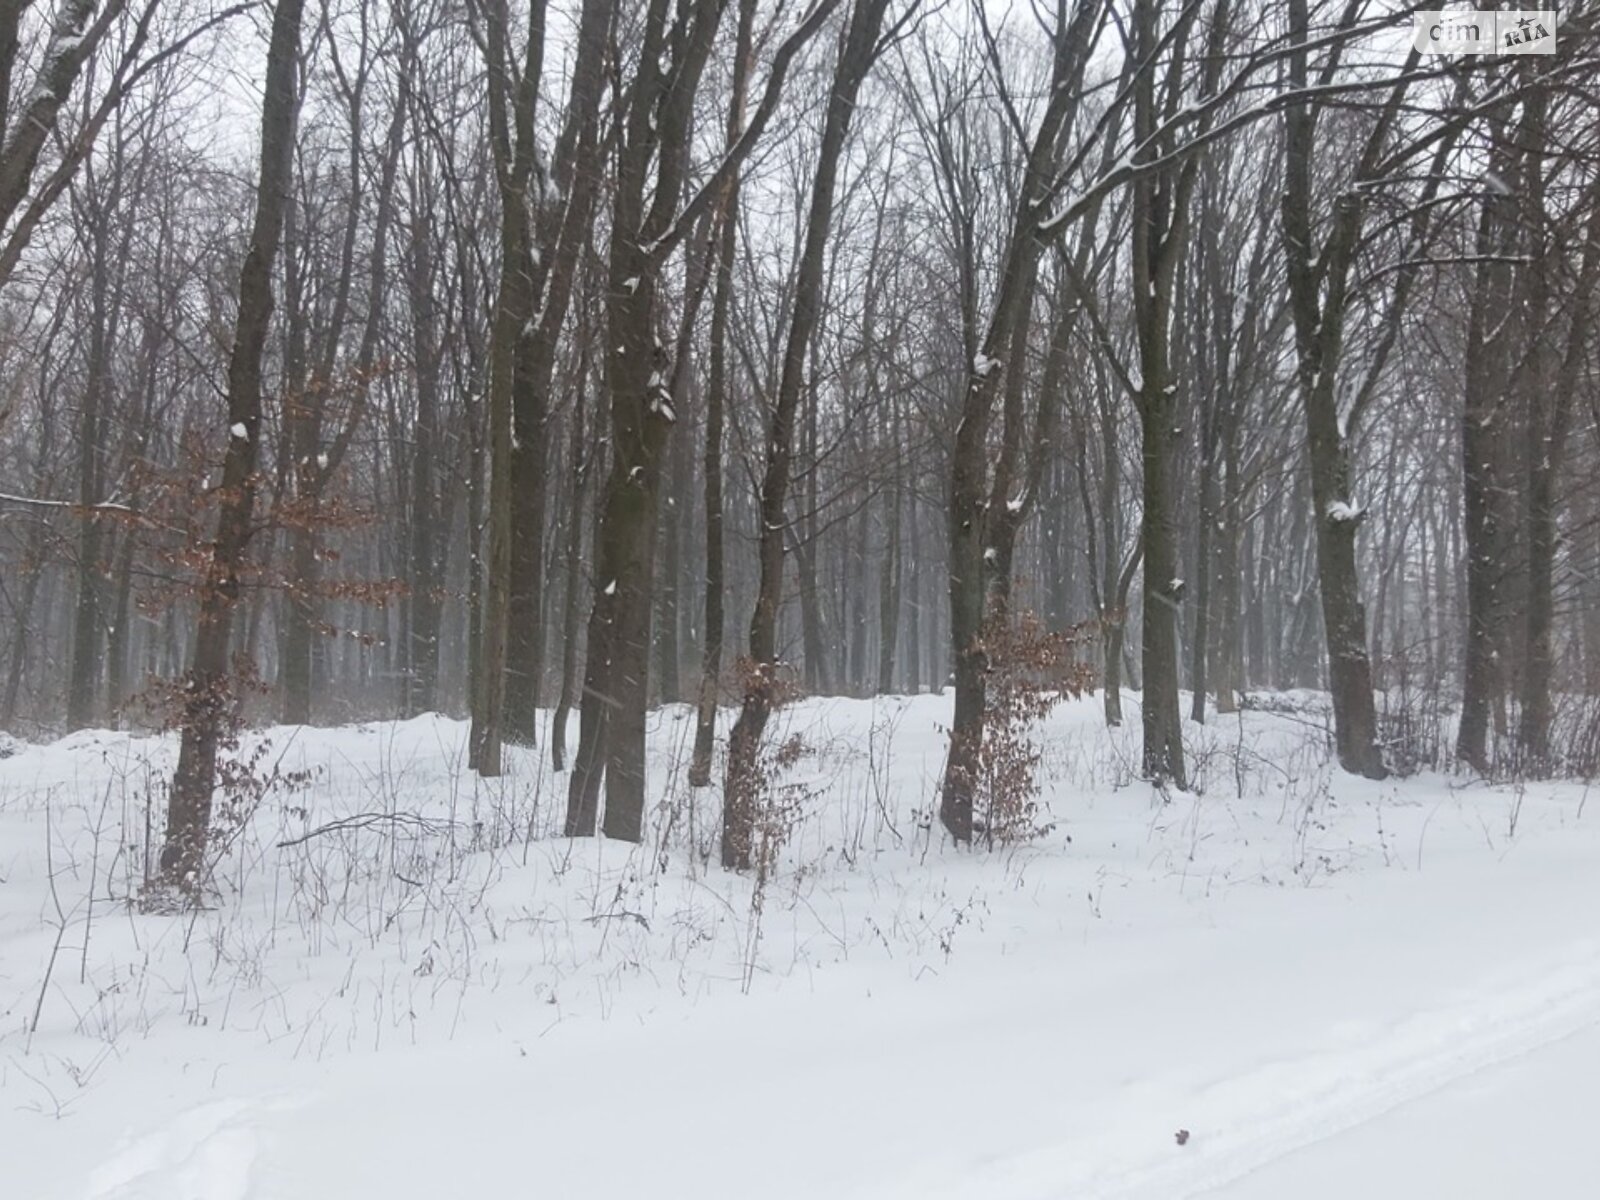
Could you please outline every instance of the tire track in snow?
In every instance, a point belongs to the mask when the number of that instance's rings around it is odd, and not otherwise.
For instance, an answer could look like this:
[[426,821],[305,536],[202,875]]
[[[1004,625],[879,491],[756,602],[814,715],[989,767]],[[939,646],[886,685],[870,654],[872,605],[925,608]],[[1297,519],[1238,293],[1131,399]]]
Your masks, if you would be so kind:
[[1109,1200],[1176,1200],[1211,1193],[1280,1157],[1364,1123],[1487,1068],[1524,1055],[1600,1023],[1600,947],[1586,943],[1545,968],[1531,985],[1491,994],[1413,1016],[1361,1046],[1278,1062],[1213,1084],[1194,1098],[1191,1145],[1162,1163],[1132,1169],[1088,1193]]
[[[1185,1096],[1163,1097],[1160,1114],[1134,1110],[1131,1096],[1116,1121],[1116,1146],[1077,1141],[1018,1155],[963,1183],[970,1194],[1009,1200],[1177,1200],[1210,1195],[1278,1158],[1361,1125],[1401,1105],[1600,1024],[1600,945],[1584,942],[1555,959],[1525,965],[1531,984],[1476,995],[1462,1002],[1424,1011],[1373,1034],[1361,1043],[1275,1061],[1208,1084]],[[1149,1130],[1168,1113],[1178,1113],[1192,1136],[1185,1147],[1175,1146],[1171,1129]],[[1137,1125],[1139,1133],[1126,1139],[1119,1135]],[[1162,1150],[1149,1149],[1156,1138]]]

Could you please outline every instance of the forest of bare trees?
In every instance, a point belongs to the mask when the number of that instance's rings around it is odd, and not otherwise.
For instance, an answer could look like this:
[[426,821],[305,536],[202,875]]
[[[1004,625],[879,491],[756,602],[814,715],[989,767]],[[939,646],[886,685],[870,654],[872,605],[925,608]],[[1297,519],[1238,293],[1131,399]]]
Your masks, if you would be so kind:
[[[647,818],[645,733],[658,705],[693,706],[693,783],[723,790],[722,863],[747,868],[769,716],[787,697],[954,691],[938,816],[957,842],[974,839],[973,782],[1005,629],[1029,616],[1075,640],[1115,725],[1136,692],[1146,778],[1186,786],[1185,729],[1296,688],[1326,692],[1339,766],[1368,778],[1451,764],[1486,777],[1588,775],[1600,768],[1600,5],[1563,8],[1553,53],[1435,55],[1413,49],[1414,10],[1371,0],[534,0],[0,1],[0,728],[28,737],[92,727],[169,727],[182,736],[160,865],[182,887],[203,858],[218,778],[241,723],[329,724],[438,711],[471,717],[471,765],[494,777],[505,745],[536,746],[566,772],[566,833],[638,840]],[[739,710],[719,745],[717,707]]]

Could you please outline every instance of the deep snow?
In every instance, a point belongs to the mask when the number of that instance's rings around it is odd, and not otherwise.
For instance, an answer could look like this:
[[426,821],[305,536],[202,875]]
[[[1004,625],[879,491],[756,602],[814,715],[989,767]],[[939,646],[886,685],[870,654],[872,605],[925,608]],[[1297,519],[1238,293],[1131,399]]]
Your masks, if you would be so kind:
[[[1065,704],[1042,729],[1052,834],[1021,847],[957,852],[929,824],[949,697],[806,701],[784,711],[776,742],[798,733],[808,748],[782,780],[802,817],[758,906],[751,882],[708,865],[716,821],[714,793],[692,794],[680,776],[693,721],[682,707],[653,714],[650,835],[643,848],[555,838],[563,783],[536,753],[515,753],[508,778],[486,786],[464,770],[464,725],[434,717],[336,730],[272,729],[260,766],[314,772],[308,786],[271,791],[223,861],[217,906],[190,917],[139,914],[122,902],[143,871],[147,826],[176,749],[170,741],[88,732],[0,759],[0,1195],[26,1200],[437,1200],[458,1197],[966,1197],[988,1200],[1130,1197],[1568,1196],[1600,1195],[1588,1119],[1600,1113],[1600,831],[1579,784],[1501,790],[1438,775],[1376,784],[1332,772],[1314,715],[1258,712],[1187,728],[1202,794],[1160,797],[1135,779],[1137,696],[1125,729],[1105,731],[1094,698]],[[279,846],[343,818],[348,827]]]

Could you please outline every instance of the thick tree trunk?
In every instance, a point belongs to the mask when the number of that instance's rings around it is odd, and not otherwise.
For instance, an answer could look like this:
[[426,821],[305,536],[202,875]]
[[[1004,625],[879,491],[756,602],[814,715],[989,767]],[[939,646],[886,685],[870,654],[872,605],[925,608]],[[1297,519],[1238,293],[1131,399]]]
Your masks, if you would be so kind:
[[1143,767],[1148,777],[1186,787],[1178,677],[1179,648],[1178,619],[1184,592],[1178,538],[1175,479],[1179,437],[1176,406],[1166,384],[1164,366],[1147,357],[1145,390],[1140,399],[1143,497],[1141,539],[1144,554],[1141,617],[1141,644]]
[[505,723],[514,590],[524,604],[517,611],[520,631],[526,635],[528,580],[513,578],[513,458],[516,452],[515,401],[518,344],[531,311],[531,283],[526,266],[527,225],[524,199],[515,191],[503,200],[502,232],[502,271],[491,334],[488,397],[488,441],[487,552],[484,566],[483,605],[479,673],[475,688],[468,764],[484,777],[500,775],[502,743],[508,734]]
[[[1143,586],[1141,612],[1141,645],[1143,770],[1155,783],[1186,787],[1179,701],[1179,617],[1185,588],[1178,545],[1177,472],[1182,433],[1178,405],[1179,388],[1170,371],[1173,296],[1177,269],[1184,246],[1194,175],[1188,166],[1175,173],[1152,172],[1132,184],[1131,281],[1139,370],[1135,396],[1141,432]],[[1156,89],[1153,68],[1138,71],[1134,88],[1135,137],[1150,145],[1156,121]],[[1134,43],[1140,55],[1153,53],[1157,36],[1157,7],[1148,1],[1137,6],[1134,15]]]
[[9,729],[15,725],[31,639],[25,633],[31,626],[42,571],[45,525],[41,522],[35,524],[29,536],[22,560],[22,592],[16,611],[16,622],[3,699],[0,703],[0,726]]
[[[1343,346],[1350,269],[1360,239],[1363,198],[1355,188],[1341,193],[1335,202],[1330,231],[1313,262],[1312,161],[1318,109],[1308,106],[1287,112],[1281,226],[1296,336],[1297,385],[1306,427],[1319,586],[1339,763],[1344,770],[1376,779],[1386,774],[1379,745],[1364,607],[1360,597],[1356,539],[1363,512],[1352,499],[1353,469],[1350,441],[1359,413],[1341,418],[1336,382]],[[1381,119],[1369,133],[1355,179],[1363,180],[1372,170],[1404,96],[1404,82],[1393,87]],[[1305,0],[1290,0],[1290,26],[1298,47],[1290,60],[1290,82],[1298,88],[1307,86],[1309,25]]]
[[679,588],[682,570],[682,553],[681,518],[676,501],[677,496],[685,494],[692,478],[685,467],[682,447],[687,444],[686,439],[678,439],[673,445],[669,458],[671,480],[667,502],[662,506],[660,540],[660,579],[657,591],[657,609],[654,620],[658,686],[657,701],[663,704],[676,703],[682,699]]
[[642,832],[644,805],[644,720],[650,654],[651,586],[662,451],[674,415],[659,395],[668,372],[662,348],[653,335],[652,320],[656,283],[637,250],[619,246],[614,253],[609,290],[607,390],[610,394],[613,460],[601,499],[601,533],[596,549],[596,595],[588,626],[586,668],[578,750],[569,786],[566,835],[590,835],[595,829],[602,780],[607,788],[603,830],[607,837],[637,842]]
[[908,540],[911,550],[910,583],[910,606],[907,616],[905,676],[909,692],[919,695],[924,689],[923,621],[924,591],[921,565],[923,557],[919,530],[918,505],[914,490],[907,497],[907,518]]
[[[79,440],[79,501],[87,507],[102,501],[105,422],[110,380],[110,359],[116,326],[113,311],[119,297],[112,296],[112,264],[107,261],[112,251],[107,244],[109,215],[96,194],[92,212],[98,226],[90,232],[91,325]],[[105,624],[102,606],[104,533],[99,517],[90,514],[79,522],[72,649],[67,698],[67,729],[83,729],[95,721],[98,686],[102,666],[101,637]]]
[[[1555,712],[1555,566],[1560,537],[1558,521],[1562,496],[1559,487],[1574,409],[1589,362],[1596,286],[1600,283],[1600,191],[1592,192],[1579,269],[1568,308],[1568,326],[1564,348],[1534,349],[1534,368],[1528,378],[1526,542],[1527,546],[1526,663],[1522,681],[1518,743],[1523,773],[1544,777],[1553,769],[1551,736]],[[1543,105],[1531,104],[1530,139],[1538,139],[1529,155],[1529,183],[1521,191],[1541,212],[1545,206],[1541,171],[1545,138]],[[1551,256],[1542,236],[1530,268],[1530,310],[1538,321],[1552,308],[1550,294],[1554,273],[1543,268]]]
[[485,26],[491,77],[490,114],[502,208],[502,280],[491,354],[491,490],[490,557],[483,654],[485,672],[479,683],[474,745],[479,772],[498,773],[500,742],[534,743],[544,663],[544,537],[548,497],[546,436],[559,336],[566,320],[579,256],[590,235],[601,167],[598,129],[603,60],[614,9],[606,0],[584,0],[579,18],[569,101],[548,178],[542,169],[536,118],[545,38],[546,4],[541,0],[531,9],[525,67],[515,81],[505,74],[508,17],[499,5]]
[[1365,610],[1359,592],[1356,540],[1361,514],[1348,502],[1348,453],[1339,439],[1332,390],[1318,387],[1307,401],[1307,415],[1311,425],[1312,492],[1315,512],[1317,563],[1338,759],[1343,770],[1377,780],[1387,775],[1377,741],[1378,729],[1367,643]]
[[1554,623],[1554,579],[1558,534],[1557,521],[1559,498],[1556,488],[1558,471],[1544,421],[1530,422],[1530,468],[1527,483],[1526,547],[1528,596],[1525,613],[1527,655],[1523,674],[1517,735],[1521,772],[1537,778],[1549,775],[1555,686]]
[[[836,675],[831,659],[818,562],[822,546],[822,533],[818,515],[820,508],[817,460],[820,452],[817,405],[806,405],[803,456],[808,466],[803,511],[795,553],[802,631],[802,648],[805,690],[812,695],[833,694]],[[816,375],[816,351],[813,347],[813,379]]]
[[[123,707],[130,697],[131,691],[128,678],[132,629],[133,564],[136,539],[130,534],[124,534],[117,554],[114,572],[115,587],[107,649],[107,711],[111,728],[125,728]],[[137,495],[132,499],[135,506],[139,503]]]
[[1506,383],[1507,350],[1511,319],[1509,304],[1510,272],[1508,263],[1491,261],[1489,256],[1504,250],[1503,241],[1512,231],[1506,198],[1492,192],[1485,196],[1478,229],[1476,252],[1480,257],[1470,309],[1463,372],[1463,401],[1461,433],[1467,617],[1463,661],[1463,694],[1456,755],[1482,774],[1492,768],[1488,739],[1491,707],[1500,691],[1499,630],[1504,614],[1500,588],[1504,571],[1502,469],[1504,430],[1500,414]]
[[306,725],[312,722],[312,698],[315,687],[314,670],[314,625],[318,611],[314,597],[319,584],[320,569],[314,533],[309,529],[297,528],[292,531],[289,558],[291,578],[287,588],[280,682],[283,689],[282,719],[285,724]]
[[1201,508],[1199,516],[1195,563],[1197,580],[1191,641],[1191,669],[1190,686],[1192,690],[1190,720],[1203,725],[1206,719],[1206,701],[1211,681],[1209,673],[1213,638],[1212,585],[1216,570],[1212,531],[1216,518],[1214,466],[1202,459]]

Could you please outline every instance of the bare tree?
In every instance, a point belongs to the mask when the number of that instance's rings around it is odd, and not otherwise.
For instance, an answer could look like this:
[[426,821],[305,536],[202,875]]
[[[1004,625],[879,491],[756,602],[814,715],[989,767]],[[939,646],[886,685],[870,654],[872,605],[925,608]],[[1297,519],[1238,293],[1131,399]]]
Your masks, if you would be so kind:
[[778,393],[763,440],[765,467],[760,487],[758,549],[760,580],[751,623],[741,711],[730,737],[721,840],[722,865],[740,870],[749,868],[759,783],[759,752],[764,729],[783,686],[777,651],[777,622],[783,587],[783,570],[796,416],[801,402],[806,358],[815,330],[827,242],[831,231],[836,180],[860,86],[883,47],[880,34],[890,0],[855,0],[839,51],[825,112],[821,143],[817,156]]
[[650,0],[635,76],[629,85],[617,85],[619,142],[610,231],[606,381],[611,413],[611,465],[602,495],[594,606],[589,621],[579,749],[569,787],[566,833],[570,836],[592,834],[599,815],[599,787],[606,779],[605,834],[638,842],[644,813],[644,745],[654,547],[663,448],[676,418],[669,389],[670,367],[654,327],[663,265],[739,169],[771,117],[792,60],[822,25],[838,0],[820,0],[776,51],[764,92],[742,137],[687,201],[688,133],[703,71],[714,44],[722,9],[711,0],[696,0],[669,13],[665,0]]
[[228,372],[227,395],[228,437],[219,490],[216,533],[207,552],[192,663],[184,683],[180,751],[169,798],[166,832],[160,865],[165,881],[190,893],[201,887],[220,744],[232,704],[228,659],[234,611],[240,592],[240,572],[251,535],[256,493],[257,447],[262,425],[262,362],[273,305],[272,270],[280,243],[291,175],[296,105],[296,67],[304,0],[278,0],[272,22],[265,77],[258,179],[250,244],[238,284],[238,306]]

